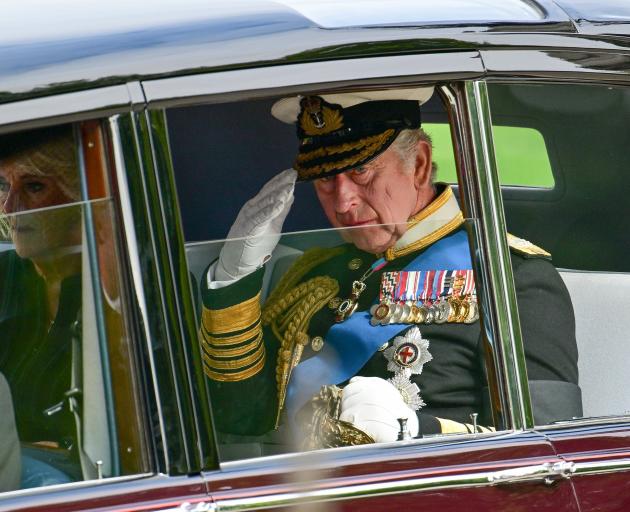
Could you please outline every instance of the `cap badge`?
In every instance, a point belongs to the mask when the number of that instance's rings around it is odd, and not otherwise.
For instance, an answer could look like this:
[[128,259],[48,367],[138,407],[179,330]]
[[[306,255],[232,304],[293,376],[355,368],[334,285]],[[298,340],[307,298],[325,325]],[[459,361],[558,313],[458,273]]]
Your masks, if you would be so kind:
[[328,103],[320,97],[316,96],[309,96],[302,99],[300,103],[301,107],[301,111],[298,119],[299,125],[305,135],[310,136],[323,135],[343,128],[343,119],[342,108],[338,105]]

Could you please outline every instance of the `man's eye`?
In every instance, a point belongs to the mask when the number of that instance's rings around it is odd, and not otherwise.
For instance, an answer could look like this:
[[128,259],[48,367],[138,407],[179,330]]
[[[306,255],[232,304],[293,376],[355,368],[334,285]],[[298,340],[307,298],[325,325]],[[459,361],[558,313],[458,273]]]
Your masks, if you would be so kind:
[[332,177],[330,176],[327,176],[319,178],[316,181],[320,183],[325,183],[331,181]]
[[354,169],[352,171],[353,174],[358,175],[366,173],[369,169],[366,167],[362,166]]
[[0,181],[0,192],[9,192],[10,188],[10,186],[8,182],[4,181]]

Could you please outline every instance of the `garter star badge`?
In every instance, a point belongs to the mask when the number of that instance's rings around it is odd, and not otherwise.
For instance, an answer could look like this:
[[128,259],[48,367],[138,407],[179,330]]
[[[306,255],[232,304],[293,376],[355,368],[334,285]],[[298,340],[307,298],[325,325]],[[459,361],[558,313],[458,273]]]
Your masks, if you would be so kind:
[[421,374],[424,364],[432,360],[432,356],[429,351],[429,341],[423,338],[418,328],[414,326],[403,335],[394,338],[393,345],[384,351],[384,355],[388,361],[387,371],[398,372],[402,369],[406,369],[410,370],[410,374]]
[[418,327],[414,326],[403,335],[395,337],[393,345],[384,351],[384,355],[388,361],[387,369],[396,374],[388,380],[399,392],[407,406],[414,410],[418,410],[426,405],[420,395],[420,390],[416,383],[411,382],[410,376],[421,374],[424,364],[432,360],[432,356],[429,351],[429,341],[423,338]]

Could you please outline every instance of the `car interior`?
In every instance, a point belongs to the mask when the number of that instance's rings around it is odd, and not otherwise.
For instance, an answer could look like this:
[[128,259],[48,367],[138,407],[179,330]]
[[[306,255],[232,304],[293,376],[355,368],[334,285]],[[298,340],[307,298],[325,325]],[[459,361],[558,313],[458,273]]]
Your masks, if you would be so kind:
[[[630,410],[630,399],[617,392],[624,378],[623,362],[627,356],[624,315],[630,290],[630,238],[622,220],[630,213],[630,204],[625,197],[629,157],[630,135],[619,113],[630,109],[630,93],[620,88],[564,84],[544,85],[538,84],[490,83],[488,87],[493,127],[523,127],[535,130],[542,135],[553,178],[550,186],[502,186],[508,231],[549,251],[571,295],[574,307],[580,360],[579,367],[585,417],[625,414]],[[293,128],[278,121],[269,114],[275,98],[170,109],[166,112],[190,269],[198,283],[206,266],[218,256],[221,243],[242,204],[276,173],[291,166],[296,146]],[[295,205],[286,221],[283,232],[311,232],[283,237],[280,247],[267,266],[266,286],[270,287],[306,245],[334,245],[338,239],[332,231],[316,231],[328,227],[311,185],[302,183],[297,185]],[[447,115],[438,95],[422,106],[423,123],[448,123]],[[454,171],[441,169],[437,176],[454,182]],[[199,193],[200,180],[205,192]],[[606,343],[607,350],[601,350],[601,343]],[[611,378],[601,379],[604,372]]]

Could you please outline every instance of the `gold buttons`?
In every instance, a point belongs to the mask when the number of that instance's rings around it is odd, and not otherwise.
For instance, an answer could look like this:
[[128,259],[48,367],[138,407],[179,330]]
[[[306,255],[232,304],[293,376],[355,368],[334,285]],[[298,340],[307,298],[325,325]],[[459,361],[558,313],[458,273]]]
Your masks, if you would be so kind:
[[362,265],[363,261],[359,258],[352,258],[348,263],[348,268],[351,270],[355,270],[359,269]]
[[324,344],[324,340],[321,336],[317,336],[311,339],[311,347],[313,351],[317,352],[321,350],[323,348]]

